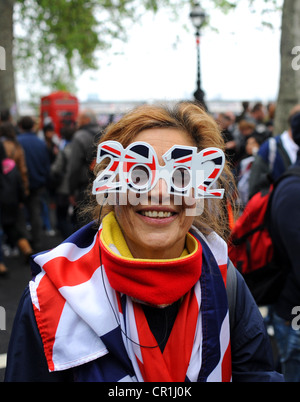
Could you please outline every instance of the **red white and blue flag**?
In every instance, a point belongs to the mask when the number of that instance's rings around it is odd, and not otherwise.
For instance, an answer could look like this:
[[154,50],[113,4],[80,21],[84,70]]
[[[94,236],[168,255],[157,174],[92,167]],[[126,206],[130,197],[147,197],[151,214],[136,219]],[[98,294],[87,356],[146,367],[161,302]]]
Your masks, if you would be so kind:
[[183,374],[178,372],[183,365],[179,352],[177,364],[172,357],[175,370],[169,370],[168,345],[162,355],[159,348],[147,349],[140,346],[147,342],[155,342],[148,330],[144,331],[140,306],[129,297],[114,290],[110,285],[104,268],[100,263],[98,230],[91,224],[78,231],[55,249],[35,256],[33,266],[36,276],[30,283],[31,297],[38,327],[42,338],[49,371],[74,369],[74,379],[80,381],[100,381],[104,382],[127,381],[159,381],[155,367],[149,367],[148,352],[155,355],[166,381],[217,382],[231,381],[231,361],[229,316],[226,289],[224,284],[227,268],[227,246],[215,233],[206,238],[198,232],[197,236],[203,247],[203,258],[201,278],[186,297],[180,310],[184,316],[184,309],[195,316],[195,328],[186,327],[186,332],[194,334],[189,340],[175,322],[168,343],[179,346],[189,342],[191,349]]

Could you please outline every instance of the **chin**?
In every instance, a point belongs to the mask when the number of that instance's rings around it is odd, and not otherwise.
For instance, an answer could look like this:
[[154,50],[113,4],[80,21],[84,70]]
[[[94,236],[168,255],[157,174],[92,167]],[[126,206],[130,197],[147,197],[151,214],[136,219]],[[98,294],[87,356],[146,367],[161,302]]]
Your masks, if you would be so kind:
[[[143,249],[146,250],[148,255],[151,254],[154,256],[150,258],[157,259],[165,258],[161,256],[167,253],[172,249],[173,249],[176,244],[176,242],[170,241],[170,237],[166,235],[162,236],[161,235],[153,236],[153,235],[148,238],[146,237],[143,238],[144,245]],[[169,257],[172,258],[174,257]]]

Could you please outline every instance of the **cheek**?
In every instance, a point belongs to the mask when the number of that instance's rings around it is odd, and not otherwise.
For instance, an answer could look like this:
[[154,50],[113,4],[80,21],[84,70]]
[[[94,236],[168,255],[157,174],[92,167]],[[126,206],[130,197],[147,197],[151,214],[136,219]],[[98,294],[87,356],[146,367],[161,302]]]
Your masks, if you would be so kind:
[[128,214],[126,214],[126,206],[124,206],[116,205],[114,210],[116,218],[122,230],[125,231],[128,229],[128,222],[127,218]]
[[197,199],[197,200],[191,196],[189,197],[185,197],[184,200],[184,208],[185,224],[190,227],[193,224],[196,217],[201,216],[204,210],[204,199]]
[[[126,196],[126,200],[124,196],[124,203],[122,204],[117,204],[114,209],[115,215],[118,222],[124,234],[135,230],[136,221],[132,207],[128,203],[127,197]],[[119,199],[119,203],[123,200]]]
[[184,197],[181,197],[181,204],[183,208],[186,212],[192,209],[195,209],[197,201],[194,196],[194,189],[191,189],[189,195]]
[[183,225],[185,233],[186,232],[188,232],[188,231],[193,224],[195,216],[196,215],[195,212],[196,209],[191,209],[193,210],[187,210],[186,214]]
[[194,208],[196,204],[196,200],[193,195],[194,194],[189,195],[191,196],[183,197],[183,205],[185,209],[192,208]]

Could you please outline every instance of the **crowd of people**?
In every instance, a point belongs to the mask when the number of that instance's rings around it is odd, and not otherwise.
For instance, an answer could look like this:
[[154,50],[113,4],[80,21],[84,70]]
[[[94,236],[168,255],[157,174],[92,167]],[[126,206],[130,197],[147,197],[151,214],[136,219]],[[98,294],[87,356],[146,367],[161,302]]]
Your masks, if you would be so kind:
[[63,128],[60,133],[56,133],[51,119],[46,119],[42,127],[39,126],[39,120],[30,116],[21,117],[15,125],[8,111],[1,112],[0,129],[1,171],[1,194],[0,198],[1,212],[1,219],[0,276],[8,274],[3,257],[21,254],[27,260],[30,255],[41,250],[43,236],[53,236],[58,231],[62,238],[66,238],[79,227],[76,205],[80,204],[90,178],[87,160],[92,158],[94,142],[101,131],[93,112],[87,110],[81,112],[78,117],[78,122]]
[[[45,121],[41,131],[33,117],[24,116],[14,126],[8,113],[2,112],[0,121],[1,195],[1,208],[0,277],[7,274],[3,252],[5,247],[11,250],[17,247],[26,260],[34,253],[42,250],[40,242],[43,232],[50,236],[56,230],[65,239],[90,222],[90,218],[80,213],[80,206],[87,202],[94,170],[97,144],[102,134],[102,128],[98,124],[96,115],[91,110],[82,110],[79,115],[76,125],[64,128],[60,133],[56,133],[52,121]],[[243,102],[241,115],[236,115],[229,111],[210,116],[207,124],[213,132],[218,126],[225,143],[225,152],[228,169],[227,178],[231,174],[237,189],[234,207],[238,207],[240,215],[250,198],[259,191],[270,186],[290,166],[296,163],[300,144],[298,127],[293,118],[300,115],[300,105],[295,105],[287,119],[287,127],[285,133],[274,133],[275,104],[264,105],[260,102],[252,105],[248,102]],[[140,250],[132,257],[143,258],[143,249],[153,252],[149,244],[145,245],[142,240],[137,240],[139,225],[129,222],[131,212],[129,208],[121,210],[116,207],[115,214],[130,250]],[[254,346],[254,340],[247,334],[248,341],[238,347],[232,342],[233,355],[236,353],[235,370],[243,366],[241,352],[251,344],[251,348],[257,347],[256,354],[265,347],[263,332],[256,314],[251,306],[253,318],[262,337],[259,345]],[[132,135],[155,145],[161,150],[158,141],[169,142],[170,148],[176,136],[173,131],[173,137],[161,137],[166,131],[160,131],[156,141],[157,130],[164,126],[159,122],[150,129],[138,132]],[[260,367],[252,368],[259,363],[249,362],[245,363],[249,371],[254,370],[261,381],[275,381],[280,379],[267,361],[261,354],[257,359],[262,359],[264,368]],[[156,378],[149,365],[154,364],[149,355],[143,352],[144,367],[135,370],[135,375],[147,378]],[[290,348],[281,342],[281,364],[286,364],[290,358]],[[284,259],[289,260],[289,252],[284,238],[285,234],[281,233],[281,238],[277,240],[283,250]],[[292,354],[293,370],[300,372],[297,362],[300,354],[299,344]],[[108,228],[105,236],[109,237],[109,231],[116,230],[114,218],[110,217],[106,222]],[[121,132],[127,124],[135,129],[134,122],[124,118],[120,127],[116,126]],[[156,315],[144,308],[149,324]],[[184,145],[191,145],[193,141],[181,138],[177,132],[179,141]],[[148,109],[151,117],[158,120],[158,110]],[[88,375],[87,371],[78,370],[76,375],[83,379]],[[119,138],[117,129],[108,130],[112,138]],[[183,227],[182,242],[187,235],[190,222],[186,222],[186,231]],[[242,381],[248,374],[235,372],[235,376]],[[166,123],[164,130],[173,125],[168,120],[171,116],[164,116]],[[191,110],[187,112],[196,121],[195,110]],[[153,324],[153,331],[159,331],[159,336],[163,336],[157,325]],[[170,312],[175,318],[180,306],[176,303],[176,311]],[[50,208],[55,211],[55,219],[50,219]],[[131,342],[130,338],[123,327],[122,333]],[[197,228],[202,234],[206,231],[201,225]],[[171,304],[163,300],[152,304]],[[138,122],[141,117],[138,113],[134,116]],[[216,138],[211,137],[211,142],[219,143]],[[300,382],[300,378],[294,375],[292,379]],[[176,253],[167,258],[178,258]],[[296,252],[293,248],[293,259],[296,259]],[[193,130],[189,127],[185,127],[186,132]],[[47,380],[47,374],[43,374],[42,378]],[[236,341],[237,332],[231,341]],[[143,235],[147,241],[147,231]],[[109,276],[109,284],[114,288]],[[250,306],[252,302],[245,296]],[[151,342],[148,337],[143,342]],[[106,251],[102,251],[104,260]],[[283,225],[280,221],[275,225]],[[150,236],[151,241],[157,241]]]

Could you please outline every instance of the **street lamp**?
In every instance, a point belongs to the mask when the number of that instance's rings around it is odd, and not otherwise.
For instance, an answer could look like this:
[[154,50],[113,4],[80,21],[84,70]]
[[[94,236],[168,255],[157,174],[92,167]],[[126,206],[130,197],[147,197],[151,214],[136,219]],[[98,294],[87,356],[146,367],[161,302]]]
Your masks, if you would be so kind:
[[196,30],[196,34],[195,32],[196,37],[197,53],[197,88],[194,94],[194,98],[206,109],[207,109],[204,99],[205,94],[203,90],[201,88],[201,83],[200,60],[200,31],[206,21],[206,15],[199,3],[196,3],[193,7],[190,16],[192,23]]

